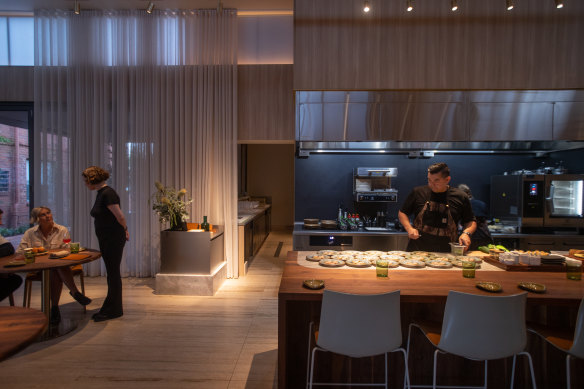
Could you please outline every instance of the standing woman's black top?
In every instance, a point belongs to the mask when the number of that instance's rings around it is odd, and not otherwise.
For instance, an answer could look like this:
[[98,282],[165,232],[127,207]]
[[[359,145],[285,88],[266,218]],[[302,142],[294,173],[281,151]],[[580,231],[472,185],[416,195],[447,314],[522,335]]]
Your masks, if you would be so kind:
[[105,186],[98,190],[95,202],[90,214],[94,219],[95,230],[97,236],[110,236],[120,234],[125,237],[125,230],[118,222],[115,216],[107,207],[109,205],[120,204],[120,199],[115,190],[108,186]]

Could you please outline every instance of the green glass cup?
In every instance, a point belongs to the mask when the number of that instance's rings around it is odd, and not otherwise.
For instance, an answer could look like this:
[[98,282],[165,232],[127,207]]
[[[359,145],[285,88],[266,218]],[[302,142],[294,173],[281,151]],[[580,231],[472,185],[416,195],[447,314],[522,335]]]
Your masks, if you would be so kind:
[[80,243],[78,242],[74,242],[70,243],[70,252],[73,253],[78,253],[80,249]]
[[24,249],[24,254],[25,262],[26,264],[30,264],[35,263],[35,256],[34,252],[32,248],[26,248],[28,249]]
[[376,273],[377,277],[388,278],[388,264],[387,260],[381,260],[381,259],[376,261]]
[[578,281],[582,279],[582,262],[578,260],[570,259],[566,258],[566,273],[567,279],[572,280],[578,280]]
[[476,265],[474,261],[463,261],[462,264],[462,273],[463,277],[468,278],[475,278],[475,273]]

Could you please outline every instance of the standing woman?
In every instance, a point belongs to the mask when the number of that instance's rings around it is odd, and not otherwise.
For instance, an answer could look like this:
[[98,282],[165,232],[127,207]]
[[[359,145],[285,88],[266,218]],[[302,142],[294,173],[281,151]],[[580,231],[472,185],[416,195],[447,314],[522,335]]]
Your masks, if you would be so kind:
[[98,166],[91,166],[84,170],[82,174],[86,185],[91,190],[97,190],[96,200],[90,214],[94,218],[95,232],[97,236],[101,253],[106,267],[108,290],[107,296],[99,312],[93,315],[94,322],[99,322],[123,316],[122,297],[122,285],[120,269],[124,245],[129,238],[126,221],[120,207],[120,199],[116,191],[107,185],[106,181],[110,176],[108,172]]

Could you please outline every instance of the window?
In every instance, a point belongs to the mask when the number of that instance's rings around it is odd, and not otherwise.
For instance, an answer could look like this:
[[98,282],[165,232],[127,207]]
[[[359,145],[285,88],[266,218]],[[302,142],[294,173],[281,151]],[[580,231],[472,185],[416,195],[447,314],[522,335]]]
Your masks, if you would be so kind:
[[14,16],[0,16],[0,65],[7,66],[34,66],[34,21],[33,17]]
[[10,171],[6,169],[0,169],[0,194],[3,194],[8,193],[9,189],[9,175]]

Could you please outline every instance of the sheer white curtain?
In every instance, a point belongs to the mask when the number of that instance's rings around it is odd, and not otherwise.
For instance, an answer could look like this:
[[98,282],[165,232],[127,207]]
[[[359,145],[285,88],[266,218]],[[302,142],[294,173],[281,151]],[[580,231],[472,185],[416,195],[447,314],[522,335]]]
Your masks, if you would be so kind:
[[[35,204],[45,204],[52,207],[56,222],[70,227],[73,239],[91,247],[97,247],[90,210],[96,195],[86,189],[80,174],[85,167],[92,165],[102,166],[112,174],[108,183],[120,194],[122,208],[128,220],[130,239],[125,248],[122,272],[124,276],[146,277],[155,275],[159,268],[159,233],[162,228],[151,208],[150,199],[156,181],[178,188],[185,188],[194,199],[190,213],[192,221],[199,221],[207,214],[211,223],[225,226],[225,250],[228,277],[237,277],[237,170],[236,153],[237,23],[235,10],[225,10],[219,14],[215,10],[159,11],[149,15],[142,11],[83,11],[79,16],[67,11],[41,10],[35,12],[35,122],[34,151]],[[105,274],[105,268],[98,262],[86,266],[90,275]]]

